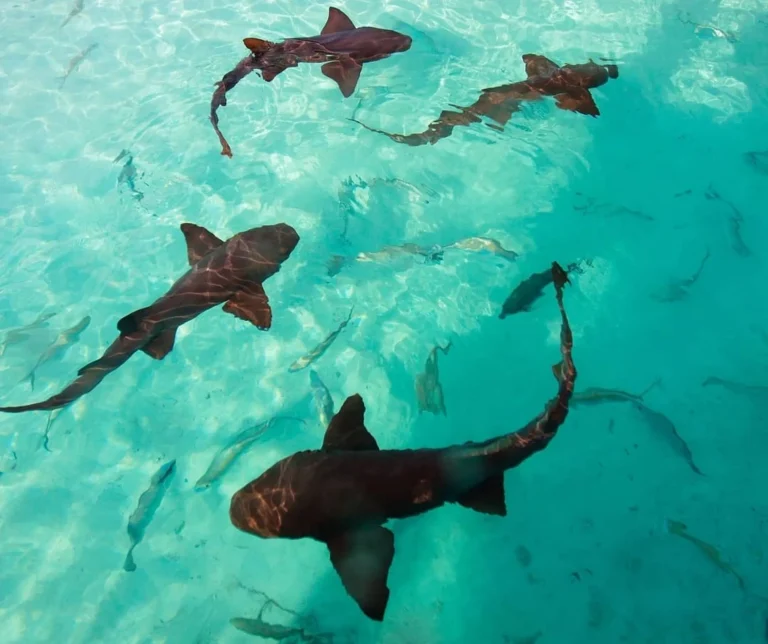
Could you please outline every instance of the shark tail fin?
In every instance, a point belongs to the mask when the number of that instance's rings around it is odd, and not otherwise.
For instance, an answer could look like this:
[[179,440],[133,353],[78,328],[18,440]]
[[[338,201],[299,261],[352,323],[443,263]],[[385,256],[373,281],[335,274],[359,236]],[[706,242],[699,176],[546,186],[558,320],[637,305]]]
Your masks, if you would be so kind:
[[457,500],[460,505],[479,512],[492,515],[503,516],[507,514],[504,485],[504,474],[500,473],[492,476],[486,479],[479,484],[459,496]]

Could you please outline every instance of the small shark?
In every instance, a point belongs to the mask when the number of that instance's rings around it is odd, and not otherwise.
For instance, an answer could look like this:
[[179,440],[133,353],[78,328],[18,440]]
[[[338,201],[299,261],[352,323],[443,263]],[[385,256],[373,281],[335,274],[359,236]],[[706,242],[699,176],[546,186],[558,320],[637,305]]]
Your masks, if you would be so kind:
[[91,320],[90,316],[86,316],[73,327],[62,332],[47,349],[43,352],[30,372],[22,381],[30,381],[30,390],[34,390],[35,378],[36,371],[44,364],[65,352],[69,347],[77,342],[81,334],[89,325]]
[[[537,273],[534,273],[517,285],[507,298],[503,304],[499,319],[503,319],[508,316],[521,312],[526,312],[530,311],[532,306],[543,294],[544,289],[553,281],[553,277],[551,269]],[[565,270],[566,276],[572,272],[580,272],[578,263],[571,263]],[[566,277],[569,283],[571,281]]]
[[438,350],[447,355],[451,347],[451,341],[444,346],[436,346],[432,348],[426,362],[424,372],[417,375],[415,381],[415,387],[419,409],[419,413],[426,411],[435,414],[447,415],[442,387],[439,381],[438,361],[437,356]]
[[353,309],[351,309],[347,319],[342,322],[341,324],[313,349],[310,352],[296,360],[289,368],[289,372],[297,372],[307,367],[312,364],[322,356],[333,343],[339,335],[350,322],[352,318]]
[[123,568],[127,572],[132,572],[136,570],[136,566],[133,556],[133,550],[143,539],[146,529],[151,522],[164,497],[172,479],[175,469],[176,460],[174,459],[161,466],[153,476],[147,489],[140,497],[136,508],[129,518],[127,529],[131,544],[130,548],[126,556]]
[[416,516],[450,503],[458,503],[479,512],[504,517],[507,512],[504,488],[504,474],[547,446],[566,419],[577,373],[572,357],[573,338],[562,298],[567,275],[557,263],[552,263],[557,301],[562,320],[560,339],[561,362],[552,369],[558,381],[558,391],[541,412],[522,429],[479,443],[466,443],[438,449],[382,450],[364,425],[365,405],[360,394],[349,396],[328,426],[321,449],[298,452],[280,461],[232,496],[229,518],[236,528],[262,538],[314,539],[327,545],[332,563],[346,589],[367,617],[382,622],[390,593],[386,582],[395,551],[394,534],[383,525],[389,520]]
[[434,144],[452,134],[454,128],[481,122],[482,116],[494,121],[487,126],[501,132],[513,113],[520,111],[522,102],[538,101],[545,96],[554,96],[558,108],[596,117],[601,114],[589,90],[604,85],[610,79],[618,79],[618,67],[614,64],[600,65],[590,59],[588,63],[572,65],[567,63],[561,67],[544,56],[526,53],[522,58],[526,68],[527,80],[481,90],[480,98],[469,107],[454,106],[459,112],[446,110],[422,132],[407,135],[395,134],[373,128],[353,118],[349,119],[370,131],[386,135],[395,142],[415,146]]
[[98,43],[93,43],[71,59],[67,70],[63,76],[59,77],[60,83],[59,89],[63,89],[65,83],[68,78],[79,66],[85,59],[98,45]]
[[190,223],[183,223],[180,228],[186,240],[188,261],[191,268],[161,297],[148,307],[136,311],[122,318],[117,325],[120,335],[109,347],[101,358],[81,368],[76,379],[61,392],[44,401],[22,406],[0,407],[0,411],[12,413],[52,409],[65,406],[92,390],[109,374],[121,366],[136,352],[141,351],[160,361],[173,349],[177,328],[213,307],[224,303],[223,310],[264,330],[271,328],[272,312],[262,284],[267,279],[279,271],[298,243],[300,237],[292,227],[284,223],[259,227],[237,234],[225,242],[204,228]]
[[355,89],[364,63],[380,60],[399,52],[406,52],[411,47],[411,37],[394,31],[372,27],[356,27],[347,15],[335,7],[330,7],[327,21],[320,34],[316,36],[289,38],[279,43],[275,43],[256,38],[244,38],[244,44],[252,53],[242,60],[217,83],[211,102],[210,120],[222,146],[221,154],[232,158],[232,150],[218,127],[217,108],[227,105],[226,93],[234,88],[238,82],[253,71],[258,70],[266,82],[270,82],[283,71],[300,63],[323,63],[321,70],[324,75],[336,82],[345,98],[351,96]]

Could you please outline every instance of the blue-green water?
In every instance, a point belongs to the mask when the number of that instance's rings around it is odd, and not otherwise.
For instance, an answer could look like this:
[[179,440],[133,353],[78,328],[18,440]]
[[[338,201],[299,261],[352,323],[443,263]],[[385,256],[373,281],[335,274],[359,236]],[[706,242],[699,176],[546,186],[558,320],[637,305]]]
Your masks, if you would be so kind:
[[[139,354],[47,425],[47,412],[0,417],[0,640],[4,642],[260,642],[230,625],[230,617],[257,617],[267,595],[299,616],[268,606],[264,620],[335,635],[334,642],[431,643],[765,642],[768,615],[767,390],[701,386],[708,376],[768,388],[768,308],[765,297],[765,164],[748,164],[745,153],[768,150],[768,2],[681,3],[642,0],[528,3],[433,1],[340,4],[356,23],[395,29],[413,37],[412,50],[366,66],[355,94],[345,101],[314,64],[290,69],[269,84],[252,74],[233,90],[219,117],[236,156],[223,158],[207,117],[213,84],[246,53],[240,40],[316,34],[326,19],[326,3],[85,2],[82,12],[61,29],[72,2],[6,2],[1,17],[0,298],[2,404],[24,404],[55,393],[114,339],[117,319],[159,297],[188,267],[179,224],[194,221],[224,238],[254,226],[286,221],[302,236],[296,251],[266,287],[275,314],[271,330],[264,332],[215,310],[181,327],[175,349],[162,363]],[[319,446],[324,435],[311,394],[309,370],[287,370],[353,311],[357,319],[313,366],[337,404],[356,391],[367,401],[366,424],[383,448],[438,446],[482,439],[523,426],[553,394],[559,320],[550,289],[530,312],[498,320],[501,304],[515,285],[531,273],[580,258],[592,261],[566,291],[580,391],[595,385],[638,393],[658,379],[645,402],[673,422],[705,476],[694,474],[660,429],[627,404],[575,407],[550,447],[505,476],[508,517],[490,517],[455,506],[394,524],[397,552],[388,582],[392,592],[384,623],[367,621],[344,591],[321,543],[259,540],[236,530],[227,517],[231,494],[286,454]],[[514,116],[502,134],[476,124],[433,146],[410,148],[359,128],[347,116],[395,132],[419,132],[449,104],[469,105],[483,88],[523,78],[521,55],[532,51],[561,63],[616,58],[621,77],[594,91],[599,119],[558,110],[549,98]],[[493,238],[520,255],[514,263],[488,253],[446,249],[440,263],[409,256],[387,262],[353,262],[329,277],[328,260],[407,243],[439,247],[473,235]],[[135,555],[137,571],[124,572],[128,519],[157,468],[175,457],[177,472]],[[271,426],[210,489],[194,490],[214,455],[241,430],[279,414],[305,421]],[[419,413],[413,384],[433,346],[451,341],[452,348],[438,360],[448,416]],[[88,314],[92,321],[76,343],[38,368],[34,392],[23,380],[53,340]],[[682,521],[744,579],[744,587],[693,543],[665,529],[667,520]],[[677,302],[661,301],[670,283],[692,276],[708,249],[711,255],[700,277]],[[57,314],[21,339],[4,334],[46,312]],[[133,187],[118,179],[129,157],[136,171]],[[97,44],[60,87],[72,58]]]

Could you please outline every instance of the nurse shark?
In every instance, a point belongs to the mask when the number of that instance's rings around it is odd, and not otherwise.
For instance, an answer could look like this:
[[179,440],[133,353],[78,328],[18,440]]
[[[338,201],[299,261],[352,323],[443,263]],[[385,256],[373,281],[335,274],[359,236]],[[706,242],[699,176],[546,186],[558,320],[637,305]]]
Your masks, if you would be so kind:
[[213,307],[224,303],[223,310],[264,330],[271,327],[272,313],[262,283],[280,270],[281,264],[287,260],[299,241],[298,233],[290,226],[283,223],[255,228],[235,235],[225,242],[206,229],[191,223],[183,223],[180,228],[185,238],[190,269],[161,297],[148,307],[140,309],[122,318],[117,325],[120,334],[99,359],[81,368],[76,379],[62,391],[44,401],[27,405],[0,407],[0,411],[11,413],[53,409],[64,407],[92,390],[109,374],[121,366],[136,352],[140,351],[160,361],[173,349],[177,328]]
[[572,356],[573,338],[562,300],[567,273],[555,262],[552,268],[562,323],[560,338],[561,361],[553,369],[558,381],[558,391],[541,412],[522,429],[479,443],[470,442],[437,449],[382,450],[364,425],[365,404],[360,394],[349,396],[328,426],[321,449],[298,452],[280,461],[232,496],[229,517],[236,528],[262,538],[313,539],[327,544],[332,562],[345,588],[366,615],[373,620],[383,620],[390,592],[386,582],[395,551],[394,534],[383,525],[389,520],[416,516],[453,502],[482,513],[503,516],[507,513],[504,486],[504,474],[547,446],[566,419],[577,373]]
[[409,36],[390,30],[367,26],[356,27],[347,15],[335,7],[330,7],[327,21],[320,34],[314,36],[289,38],[277,43],[255,38],[244,38],[244,45],[251,51],[250,55],[243,59],[217,83],[211,102],[210,119],[222,147],[221,154],[232,158],[232,150],[219,128],[217,112],[218,108],[227,105],[226,93],[231,90],[246,76],[254,71],[260,71],[263,79],[268,82],[290,67],[297,67],[299,63],[322,63],[321,72],[336,82],[345,98],[351,96],[355,89],[364,64],[386,58],[395,53],[407,51],[411,46],[412,40]]

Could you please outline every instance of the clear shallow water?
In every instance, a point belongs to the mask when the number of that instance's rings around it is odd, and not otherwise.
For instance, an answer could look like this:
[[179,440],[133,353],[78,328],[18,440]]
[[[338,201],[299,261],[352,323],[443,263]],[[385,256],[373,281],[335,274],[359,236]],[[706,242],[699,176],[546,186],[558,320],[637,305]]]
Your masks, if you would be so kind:
[[[58,311],[45,327],[0,357],[3,404],[28,403],[56,392],[113,340],[116,320],[160,295],[187,267],[180,222],[192,221],[224,237],[254,226],[285,220],[298,230],[302,241],[280,273],[265,284],[276,316],[267,334],[213,310],[181,328],[175,350],[160,364],[140,354],[56,418],[43,449],[46,413],[0,417],[4,470],[0,483],[0,618],[3,642],[240,642],[258,641],[230,626],[231,616],[256,617],[264,599],[241,585],[264,592],[285,607],[316,619],[308,628],[351,642],[518,642],[541,631],[539,642],[763,642],[767,612],[766,398],[700,385],[709,376],[768,386],[763,201],[768,178],[744,162],[743,153],[766,149],[768,5],[764,2],[673,3],[352,2],[340,5],[356,23],[398,29],[414,38],[412,51],[366,66],[355,94],[345,101],[315,65],[289,70],[268,85],[252,74],[233,91],[219,116],[236,156],[224,159],[206,117],[214,83],[244,55],[243,36],[272,39],[317,33],[327,14],[326,3],[95,3],[60,30],[71,3],[36,1],[6,7],[2,13],[0,204],[0,319],[4,330],[29,323],[43,311]],[[279,458],[320,444],[323,432],[311,399],[308,371],[287,370],[353,311],[359,317],[315,365],[337,404],[356,391],[367,400],[366,424],[383,447],[436,446],[484,438],[524,425],[552,394],[558,320],[550,292],[530,313],[500,321],[497,313],[510,290],[530,273],[580,258],[593,260],[566,295],[579,371],[578,390],[597,385],[636,392],[661,379],[645,400],[673,421],[706,477],[698,477],[629,405],[577,407],[549,449],[505,476],[510,516],[501,520],[454,506],[394,525],[398,552],[390,574],[391,599],[383,625],[368,622],[344,592],[320,543],[262,542],[233,529],[227,515],[230,494]],[[521,55],[530,51],[572,64],[601,56],[617,58],[621,77],[593,92],[603,115],[597,120],[555,109],[550,99],[513,117],[502,135],[481,126],[460,129],[438,145],[412,149],[363,130],[344,117],[398,132],[420,131],[449,104],[470,104],[479,89],[522,77]],[[476,235],[492,237],[521,254],[515,264],[483,253],[446,251],[442,262],[355,263],[329,278],[327,259],[409,242],[430,246]],[[124,573],[128,518],[157,468],[176,457],[178,472],[135,554],[138,570]],[[200,493],[193,488],[219,448],[243,428],[280,413],[307,420],[277,427],[250,448],[216,485]],[[418,414],[413,384],[433,344],[454,342],[439,364],[448,417]],[[56,335],[89,314],[93,320],[77,344],[38,370],[34,393],[21,381]],[[664,530],[664,519],[684,520],[692,534],[715,546],[745,581],[745,591],[690,543]],[[694,271],[708,247],[712,258],[684,301],[660,304],[653,294]],[[139,174],[140,203],[118,184],[120,150],[129,148]],[[739,210],[747,257],[733,249],[731,204]],[[70,59],[93,43],[97,46],[59,89]],[[269,608],[265,620],[296,625],[289,614]],[[695,25],[711,25],[736,37],[716,37]],[[713,187],[722,199],[704,198]]]

